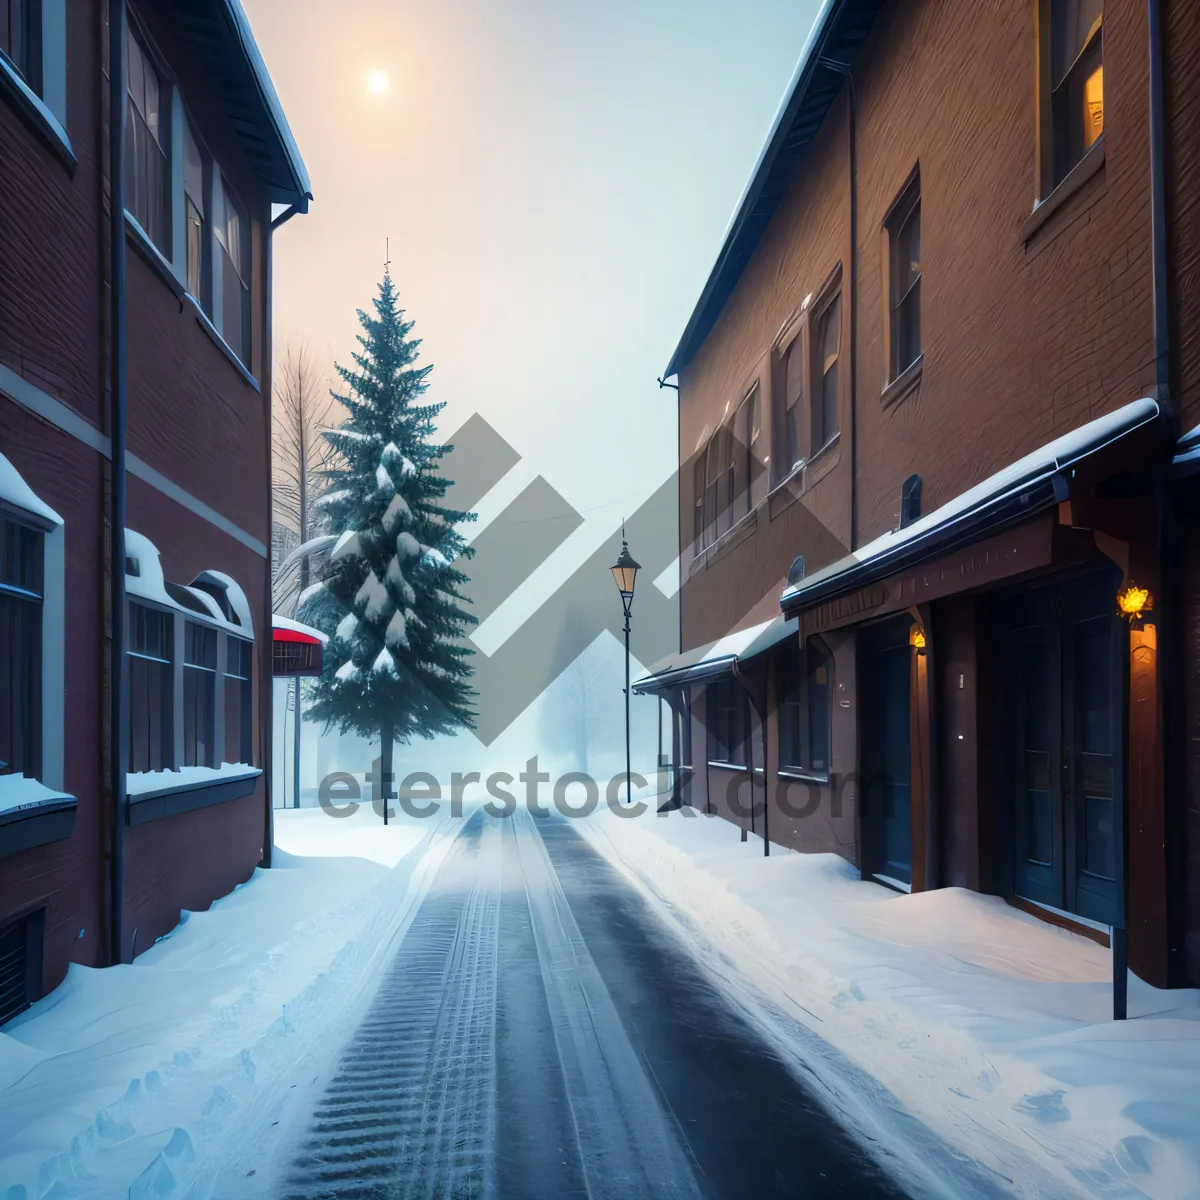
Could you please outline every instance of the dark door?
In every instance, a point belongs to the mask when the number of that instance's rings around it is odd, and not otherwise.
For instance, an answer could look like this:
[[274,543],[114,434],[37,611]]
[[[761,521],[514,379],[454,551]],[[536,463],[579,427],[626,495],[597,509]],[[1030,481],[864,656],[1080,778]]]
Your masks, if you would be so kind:
[[1120,897],[1119,874],[1122,810],[1119,781],[1122,710],[1121,621],[1113,614],[1115,585],[1107,576],[1057,585],[1018,597],[1011,613],[1019,623],[1011,631],[1013,745],[1012,774],[1013,891],[1019,896],[1107,924],[1117,921]]
[[861,711],[860,734],[861,744],[860,761],[863,769],[861,820],[864,874],[884,877],[902,883],[911,883],[911,774],[910,685],[912,650],[908,642],[908,622],[863,633],[860,679]]

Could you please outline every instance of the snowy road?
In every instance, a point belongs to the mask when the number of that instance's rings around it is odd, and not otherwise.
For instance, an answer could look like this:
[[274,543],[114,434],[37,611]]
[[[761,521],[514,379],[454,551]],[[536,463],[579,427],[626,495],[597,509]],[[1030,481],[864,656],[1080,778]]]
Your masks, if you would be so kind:
[[228,1194],[289,1197],[293,1200],[498,1197],[519,1200],[703,1197],[889,1197],[901,1195],[732,1008],[662,921],[565,820],[536,820],[520,810],[509,820],[474,814],[449,853],[359,1023],[323,1072],[304,1081],[259,1164]]

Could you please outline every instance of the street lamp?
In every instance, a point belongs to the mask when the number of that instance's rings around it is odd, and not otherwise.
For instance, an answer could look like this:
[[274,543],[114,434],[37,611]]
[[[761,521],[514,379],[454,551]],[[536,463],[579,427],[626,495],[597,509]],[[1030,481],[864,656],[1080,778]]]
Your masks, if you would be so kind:
[[611,570],[622,601],[624,616],[625,654],[625,702],[627,775],[626,802],[631,800],[630,708],[630,628],[631,608],[639,565],[630,554],[623,535],[622,549],[617,561]]

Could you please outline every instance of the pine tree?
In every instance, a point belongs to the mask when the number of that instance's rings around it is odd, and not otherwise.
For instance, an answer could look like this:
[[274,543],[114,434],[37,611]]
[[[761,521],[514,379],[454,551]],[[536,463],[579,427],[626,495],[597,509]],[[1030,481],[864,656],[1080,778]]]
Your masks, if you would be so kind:
[[400,309],[390,273],[386,270],[370,315],[359,309],[361,349],[353,355],[355,368],[335,367],[347,391],[333,394],[348,412],[342,425],[323,432],[336,454],[319,501],[333,534],[329,559],[320,579],[301,598],[297,614],[330,635],[323,674],[314,687],[309,717],[368,738],[380,735],[383,778],[390,782],[393,745],[473,726],[470,650],[462,641],[476,619],[461,606],[467,602],[460,590],[468,577],[454,565],[472,553],[454,526],[475,517],[440,504],[451,482],[439,474],[440,458],[453,447],[435,442],[435,419],[444,404],[422,402],[432,366],[416,366],[420,341],[410,336],[413,324]]

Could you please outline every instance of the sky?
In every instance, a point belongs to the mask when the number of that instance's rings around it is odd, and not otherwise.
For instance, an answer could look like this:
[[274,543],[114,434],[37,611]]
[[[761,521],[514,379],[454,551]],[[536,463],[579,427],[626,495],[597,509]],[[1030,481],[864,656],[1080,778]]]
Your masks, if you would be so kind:
[[[275,345],[305,339],[327,369],[354,349],[355,309],[369,303],[389,252],[394,280],[432,371],[430,398],[445,401],[444,434],[477,411],[518,450],[526,478],[541,472],[587,519],[572,541],[593,548],[675,467],[676,398],[656,385],[698,297],[816,14],[815,0],[316,0],[243,0],[312,179],[314,203],[276,234],[274,277]],[[371,71],[385,71],[391,88],[381,97],[367,87]]]

